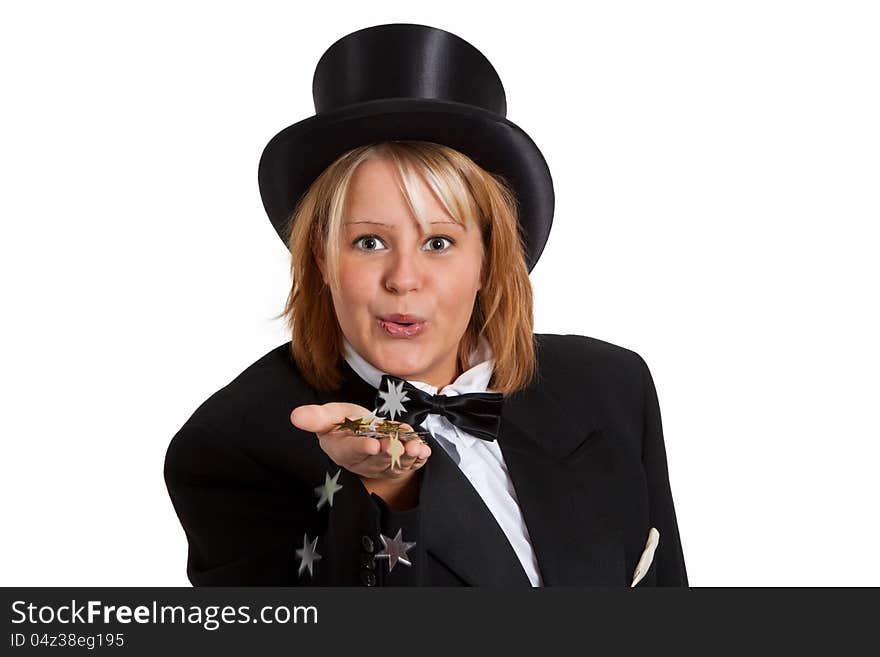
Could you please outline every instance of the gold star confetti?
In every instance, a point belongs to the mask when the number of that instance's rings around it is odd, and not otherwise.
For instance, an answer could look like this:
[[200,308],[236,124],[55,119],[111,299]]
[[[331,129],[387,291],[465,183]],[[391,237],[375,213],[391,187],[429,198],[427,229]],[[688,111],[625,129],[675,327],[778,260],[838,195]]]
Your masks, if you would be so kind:
[[387,452],[391,457],[391,467],[401,467],[399,457],[405,453],[405,449],[396,435],[392,435],[390,438],[390,443]]
[[379,438],[395,436],[404,442],[417,439],[424,443],[422,436],[427,435],[429,431],[410,431],[401,428],[404,423],[379,418],[375,415],[351,419],[347,418],[342,422],[335,424],[340,430],[347,429],[360,436]]
[[337,423],[337,430],[349,430],[353,432],[358,432],[364,422],[364,418],[358,418],[350,419],[346,417],[343,422]]

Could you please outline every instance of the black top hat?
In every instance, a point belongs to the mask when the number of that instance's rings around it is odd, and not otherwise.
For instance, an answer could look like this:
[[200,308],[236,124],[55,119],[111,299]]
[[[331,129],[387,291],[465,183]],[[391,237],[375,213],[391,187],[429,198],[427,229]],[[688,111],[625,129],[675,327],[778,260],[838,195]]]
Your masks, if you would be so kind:
[[487,58],[471,44],[450,32],[424,25],[397,23],[369,27],[346,35],[330,46],[320,58],[312,81],[316,115],[285,128],[271,139],[261,155],[258,177],[262,201],[272,223],[282,240],[287,242],[290,216],[298,200],[320,173],[341,154],[360,145],[387,140],[422,140],[443,144],[464,153],[488,172],[502,175],[516,194],[525,242],[527,267],[531,272],[543,250],[551,227],[555,200],[550,170],[538,147],[524,131],[506,118],[506,96],[499,76]]

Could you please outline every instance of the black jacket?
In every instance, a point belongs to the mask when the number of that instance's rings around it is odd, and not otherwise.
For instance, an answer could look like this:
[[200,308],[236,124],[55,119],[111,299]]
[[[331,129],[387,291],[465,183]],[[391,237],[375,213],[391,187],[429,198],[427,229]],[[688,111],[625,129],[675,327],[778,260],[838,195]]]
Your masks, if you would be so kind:
[[[421,469],[419,506],[403,512],[391,511],[380,497],[369,494],[356,475],[342,469],[333,503],[318,510],[315,489],[339,469],[320,448],[316,436],[292,426],[289,414],[298,405],[342,400],[374,409],[375,390],[342,361],[345,384],[331,394],[314,391],[302,378],[285,343],[269,352],[201,404],[170,442],[165,461],[165,482],[189,544],[187,574],[193,585],[413,585],[530,586],[529,581],[505,535],[475,489],[439,444],[428,436],[433,454]],[[650,568],[637,586],[687,586],[687,575],[669,483],[658,399],[649,369],[638,353],[597,339],[575,335],[535,334],[539,379],[528,388],[505,398],[499,442],[527,526],[544,584],[629,586],[651,526],[661,535]],[[392,537],[400,528],[404,540],[417,542],[408,554],[412,567],[399,563],[389,573],[388,562],[372,556],[381,549],[379,533]],[[314,576],[297,572],[304,533],[318,540]]]

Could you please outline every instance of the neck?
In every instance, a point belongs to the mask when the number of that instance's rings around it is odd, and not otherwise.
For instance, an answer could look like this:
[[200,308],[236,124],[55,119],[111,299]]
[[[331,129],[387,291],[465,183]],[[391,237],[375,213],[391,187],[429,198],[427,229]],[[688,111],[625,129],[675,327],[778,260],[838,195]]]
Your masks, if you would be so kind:
[[399,377],[401,378],[421,381],[437,388],[438,391],[455,381],[461,375],[462,371],[459,366],[457,357],[450,363],[445,363],[438,367],[428,372]]

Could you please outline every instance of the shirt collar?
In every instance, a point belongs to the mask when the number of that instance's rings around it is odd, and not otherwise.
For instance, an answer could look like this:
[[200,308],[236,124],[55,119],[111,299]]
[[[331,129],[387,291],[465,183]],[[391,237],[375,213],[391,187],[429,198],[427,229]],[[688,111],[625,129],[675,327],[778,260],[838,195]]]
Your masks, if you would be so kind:
[[[469,369],[464,372],[453,382],[439,390],[433,385],[417,380],[408,380],[408,383],[429,394],[442,394],[451,396],[473,392],[486,392],[494,369],[494,362],[492,349],[485,337],[481,336],[477,347],[471,354],[469,358]],[[384,372],[375,367],[355,350],[343,334],[344,359],[359,376],[373,387],[379,389]]]

